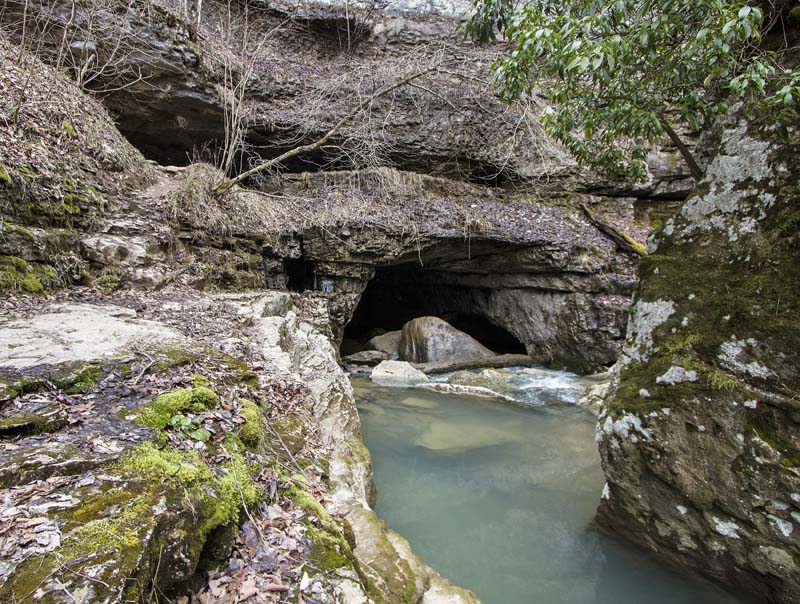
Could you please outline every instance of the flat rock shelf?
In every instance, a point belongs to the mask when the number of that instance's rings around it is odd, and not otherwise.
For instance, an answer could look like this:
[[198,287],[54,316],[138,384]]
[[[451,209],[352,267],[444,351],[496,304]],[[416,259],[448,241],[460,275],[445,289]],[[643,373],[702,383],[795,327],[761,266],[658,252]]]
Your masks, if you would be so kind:
[[512,398],[527,402],[523,406],[414,388],[385,388],[360,378],[353,378],[365,442],[372,455],[378,493],[376,511],[395,530],[408,539],[416,552],[441,575],[475,592],[485,604],[741,604],[746,602],[709,584],[674,573],[643,552],[610,539],[593,528],[592,521],[605,484],[594,439],[595,415],[576,405],[586,381],[570,373],[534,369],[508,369],[506,377]]

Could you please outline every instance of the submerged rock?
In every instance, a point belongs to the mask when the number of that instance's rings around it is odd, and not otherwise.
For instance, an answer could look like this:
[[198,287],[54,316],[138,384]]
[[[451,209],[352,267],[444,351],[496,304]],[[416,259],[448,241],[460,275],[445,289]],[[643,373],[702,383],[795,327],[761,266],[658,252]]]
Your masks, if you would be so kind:
[[449,384],[454,385],[481,387],[491,390],[498,393],[505,393],[510,389],[504,375],[495,369],[484,369],[479,372],[465,371],[460,371],[455,373],[447,379]]
[[415,445],[434,451],[455,453],[473,449],[502,445],[514,441],[514,437],[507,432],[499,429],[489,428],[481,424],[464,421],[437,421],[430,422],[424,433],[415,441]]
[[385,386],[397,386],[402,387],[413,386],[429,382],[427,375],[415,368],[407,362],[386,360],[382,362],[374,368],[371,374],[372,381]]
[[405,361],[420,363],[443,361],[458,362],[495,356],[493,352],[465,333],[455,328],[445,321],[437,317],[428,316],[414,319],[403,326],[400,344],[400,358]]

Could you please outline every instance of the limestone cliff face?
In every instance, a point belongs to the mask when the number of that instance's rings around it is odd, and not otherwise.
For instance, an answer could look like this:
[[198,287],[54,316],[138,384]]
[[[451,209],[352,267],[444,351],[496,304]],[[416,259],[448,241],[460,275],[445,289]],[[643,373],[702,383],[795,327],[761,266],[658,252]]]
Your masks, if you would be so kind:
[[772,602],[796,602],[800,596],[800,440],[797,421],[800,404],[800,204],[798,146],[770,140],[766,125],[732,120],[723,128],[704,181],[696,192],[650,242],[652,254],[642,262],[640,283],[632,308],[628,337],[612,390],[600,416],[597,434],[608,484],[598,513],[602,524],[682,565]]
[[[321,186],[322,177],[307,179],[301,192],[290,180],[283,191],[293,196],[292,206],[300,216],[317,215],[314,221],[300,220],[290,236],[285,224],[294,220],[288,210],[282,231],[265,237],[283,259],[307,262],[309,274],[308,286],[327,291],[331,301],[334,339],[338,340],[363,294],[372,296],[373,305],[417,309],[416,315],[478,314],[513,334],[536,361],[589,372],[614,362],[624,335],[627,309],[636,279],[637,260],[617,250],[615,245],[585,221],[576,206],[580,200],[596,204],[597,197],[575,194],[564,204],[558,196],[535,203],[529,196],[462,184],[457,188],[447,180],[396,175],[403,184],[387,195],[380,193],[374,174],[361,174],[358,189],[328,176],[326,186]],[[603,211],[625,229],[635,230],[647,224],[634,219],[633,200],[609,201]],[[366,215],[358,205],[360,200],[369,211]]]
[[[644,205],[682,197],[691,184],[669,148],[652,153],[650,179],[640,185],[621,185],[583,172],[539,130],[535,117],[540,105],[505,107],[492,93],[490,65],[496,51],[467,45],[455,28],[461,3],[432,3],[422,15],[415,3],[396,3],[383,12],[333,2],[317,5],[251,2],[251,31],[264,44],[255,48],[236,36],[225,38],[224,5],[206,1],[199,29],[167,2],[126,5],[124,19],[103,3],[9,2],[0,22],[12,41],[20,42],[20,14],[37,14],[37,27],[44,28],[36,52],[45,63],[57,62],[64,38],[96,50],[96,63],[113,60],[115,80],[91,82],[127,139],[153,161],[186,164],[196,150],[214,150],[224,136],[223,106],[251,58],[254,66],[246,87],[245,137],[250,149],[242,158],[272,157],[298,144],[313,141],[345,115],[357,100],[411,68],[445,57],[447,66],[422,82],[424,89],[407,87],[375,102],[368,113],[342,129],[324,150],[287,163],[284,174],[247,183],[268,195],[260,197],[238,191],[220,205],[204,199],[202,170],[140,168],[142,158],[115,132],[111,139],[137,160],[120,176],[147,174],[152,186],[122,193],[105,185],[105,167],[84,171],[80,157],[90,133],[79,122],[75,142],[63,135],[52,151],[78,166],[77,181],[98,182],[83,210],[72,203],[63,206],[82,214],[58,221],[22,213],[14,202],[1,209],[12,229],[67,226],[60,236],[70,238],[71,265],[53,264],[61,282],[103,280],[103,286],[163,286],[174,281],[200,288],[241,289],[280,285],[324,292],[330,299],[333,340],[339,340],[363,292],[380,268],[415,265],[426,270],[412,280],[419,297],[439,303],[428,313],[457,312],[479,315],[512,333],[536,360],[588,372],[613,362],[620,348],[637,265],[585,221],[578,208],[584,203],[606,208],[604,219],[642,238],[650,226]],[[18,235],[1,253],[16,258],[33,258],[45,235],[35,232],[27,239]],[[8,185],[0,189],[9,199],[19,196],[25,170],[10,161]],[[85,97],[76,87],[65,85],[75,99]],[[303,274],[290,280],[290,265]]]

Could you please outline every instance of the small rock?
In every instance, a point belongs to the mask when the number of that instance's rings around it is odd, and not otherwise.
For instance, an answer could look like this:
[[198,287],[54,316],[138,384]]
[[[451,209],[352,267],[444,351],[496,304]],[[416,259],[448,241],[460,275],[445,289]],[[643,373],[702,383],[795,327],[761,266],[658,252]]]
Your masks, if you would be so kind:
[[420,384],[426,383],[430,380],[424,373],[416,369],[407,362],[400,361],[384,360],[373,369],[371,376],[372,381],[380,385],[401,387],[408,386],[414,386]]
[[400,357],[400,344],[402,336],[402,330],[388,332],[374,337],[368,341],[367,346],[369,349],[383,352],[387,354],[390,360],[398,360]]
[[385,360],[389,360],[389,356],[387,353],[377,350],[365,350],[347,356],[343,358],[344,363],[355,365],[374,366]]

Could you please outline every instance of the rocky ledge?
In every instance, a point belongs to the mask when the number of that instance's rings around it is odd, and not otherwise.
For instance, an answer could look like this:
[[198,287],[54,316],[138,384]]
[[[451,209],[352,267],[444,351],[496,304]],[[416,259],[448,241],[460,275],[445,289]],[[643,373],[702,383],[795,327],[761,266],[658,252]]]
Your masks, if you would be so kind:
[[3,535],[0,591],[3,601],[55,603],[137,601],[154,593],[178,595],[197,590],[219,599],[227,593],[265,603],[308,595],[308,601],[474,603],[476,598],[439,577],[411,552],[407,542],[380,523],[369,505],[372,489],[369,456],[361,441],[352,390],[337,363],[335,349],[323,334],[329,321],[323,298],[276,293],[207,296],[194,291],[170,290],[160,294],[110,300],[92,293],[73,292],[70,303],[18,305],[0,324],[0,371],[3,403],[0,424],[0,529]]

